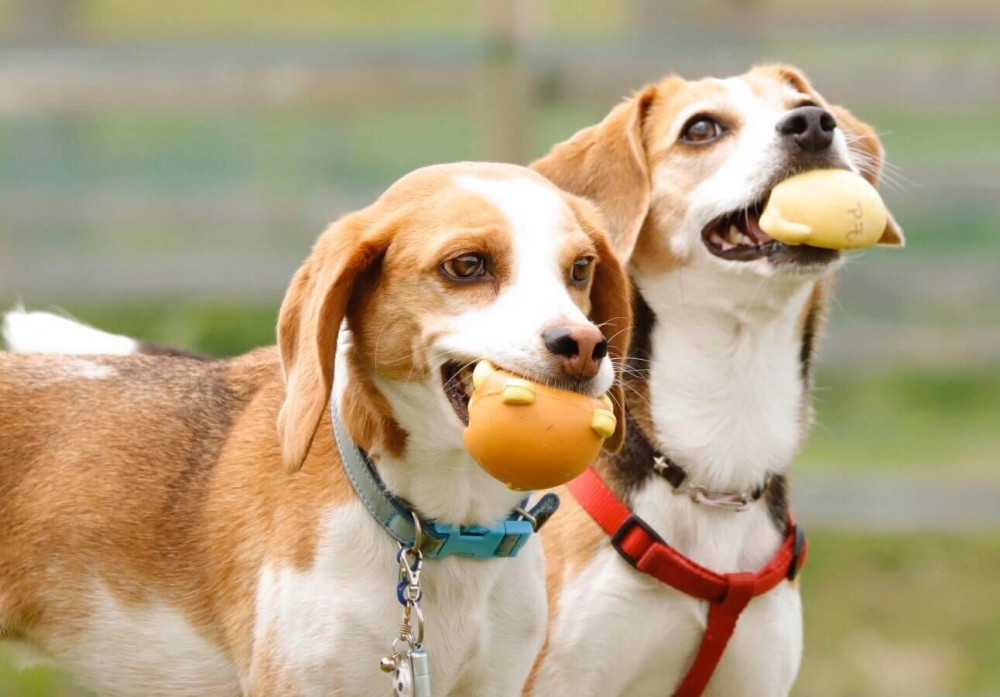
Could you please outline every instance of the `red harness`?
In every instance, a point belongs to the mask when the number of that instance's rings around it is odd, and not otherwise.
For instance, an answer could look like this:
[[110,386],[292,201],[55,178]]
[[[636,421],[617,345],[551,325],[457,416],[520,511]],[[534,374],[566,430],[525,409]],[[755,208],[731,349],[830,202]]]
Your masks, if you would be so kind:
[[593,469],[589,469],[568,484],[570,491],[583,507],[611,538],[611,543],[623,558],[634,567],[683,593],[710,603],[706,630],[694,661],[672,697],[697,697],[701,695],[714,672],[743,610],[754,597],[767,593],[785,579],[793,580],[804,563],[807,547],[804,531],[789,518],[784,542],[769,563],[757,573],[717,574],[695,563],[671,547],[644,521],[629,510],[612,492]]

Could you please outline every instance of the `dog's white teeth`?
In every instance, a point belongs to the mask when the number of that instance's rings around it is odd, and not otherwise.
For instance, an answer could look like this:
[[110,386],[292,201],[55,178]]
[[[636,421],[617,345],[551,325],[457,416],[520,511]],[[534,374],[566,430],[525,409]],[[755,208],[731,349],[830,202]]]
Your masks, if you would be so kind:
[[732,243],[717,232],[713,232],[710,239],[713,244],[725,251],[735,248],[736,245]]
[[747,246],[751,247],[755,246],[751,238],[750,238],[739,229],[737,225],[731,224],[727,234],[727,240],[734,246]]

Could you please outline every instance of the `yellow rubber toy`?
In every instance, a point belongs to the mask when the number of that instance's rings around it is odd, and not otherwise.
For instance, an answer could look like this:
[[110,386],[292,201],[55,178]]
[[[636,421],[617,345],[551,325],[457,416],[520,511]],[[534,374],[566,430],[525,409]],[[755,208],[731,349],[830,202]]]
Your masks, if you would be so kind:
[[535,383],[496,368],[487,361],[480,361],[473,372],[474,390],[469,403],[469,424],[464,433],[465,446],[483,469],[513,490],[524,491],[549,488],[569,481],[586,469],[597,457],[605,439],[614,433],[616,424],[611,401],[606,395],[598,398]]
[[789,178],[774,187],[766,207],[759,219],[760,228],[772,238],[790,245],[806,245],[831,249],[858,249],[876,244],[885,230],[888,216],[887,209],[876,189],[860,176],[850,171],[837,170],[813,170]]

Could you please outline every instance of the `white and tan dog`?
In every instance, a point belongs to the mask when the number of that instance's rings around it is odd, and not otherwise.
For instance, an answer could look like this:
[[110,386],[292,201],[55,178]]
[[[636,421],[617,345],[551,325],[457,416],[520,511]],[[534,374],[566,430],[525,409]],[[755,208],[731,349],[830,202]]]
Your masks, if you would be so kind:
[[[63,664],[104,695],[264,696],[389,694],[389,679],[377,670],[399,626],[397,545],[361,504],[341,466],[330,423],[331,389],[351,438],[371,455],[388,488],[429,518],[456,525],[488,524],[506,517],[522,498],[475,466],[462,444],[470,364],[481,357],[534,379],[597,395],[612,387],[613,371],[597,322],[610,338],[610,355],[624,354],[630,321],[626,277],[605,240],[595,208],[522,167],[468,164],[431,167],[406,176],[370,207],[330,226],[296,275],[281,307],[277,347],[220,362],[146,356],[88,357],[0,354],[0,637]],[[424,572],[426,634],[435,695],[518,695],[542,644],[546,611],[541,546],[533,540],[514,558],[481,561],[456,557],[426,561]],[[572,334],[587,366],[581,379],[564,340],[550,350],[542,333],[557,326]]]
[[[624,449],[595,467],[619,497],[671,546],[715,573],[756,572],[776,553],[786,531],[786,473],[810,423],[810,363],[825,316],[829,283],[842,258],[837,251],[783,245],[766,236],[756,222],[772,187],[789,175],[815,168],[848,168],[876,182],[884,153],[874,131],[840,107],[829,104],[796,69],[767,65],[735,78],[688,81],[674,76],[648,87],[612,111],[602,123],[578,133],[532,166],[565,190],[594,199],[610,223],[615,249],[627,261],[635,292],[636,321],[628,369],[630,428]],[[563,508],[544,534],[551,615],[546,644],[533,676],[533,695],[664,697],[672,694],[694,659],[706,626],[707,605],[637,571],[618,555],[607,536],[565,490]],[[796,583],[786,582],[749,604],[704,694],[710,697],[777,697],[789,694],[803,650],[801,607]],[[700,486],[714,500],[749,499],[748,510],[738,512],[695,502],[690,494]],[[880,243],[901,246],[902,233],[891,219]],[[680,488],[667,481],[679,472],[686,476]]]
[[[766,237],[756,220],[772,186],[793,173],[820,167],[850,168],[877,182],[884,151],[873,130],[839,106],[829,104],[796,69],[768,65],[735,78],[689,81],[673,76],[644,89],[612,111],[604,121],[575,135],[532,166],[562,188],[597,202],[610,226],[613,243],[634,281],[636,320],[627,375],[631,427],[624,450],[595,466],[614,492],[676,549],[716,572],[755,571],[771,558],[783,538],[787,509],[786,473],[811,421],[811,362],[825,319],[832,276],[843,260],[839,253],[807,247],[789,247]],[[562,509],[544,531],[550,619],[546,642],[527,691],[533,695],[662,696],[672,694],[697,652],[706,621],[706,603],[689,598],[630,567],[613,549],[607,536],[564,489]],[[749,604],[705,694],[724,697],[787,695],[797,672],[802,649],[801,608],[796,584],[788,582]],[[73,353],[90,344],[144,351],[128,338],[89,334],[88,329],[45,313],[13,313],[7,317],[11,345]],[[695,504],[686,493],[691,483],[718,494],[762,494],[742,513]],[[652,453],[663,454],[686,474],[685,495],[679,495],[654,464]],[[901,231],[892,219],[880,242],[890,246],[904,243]]]

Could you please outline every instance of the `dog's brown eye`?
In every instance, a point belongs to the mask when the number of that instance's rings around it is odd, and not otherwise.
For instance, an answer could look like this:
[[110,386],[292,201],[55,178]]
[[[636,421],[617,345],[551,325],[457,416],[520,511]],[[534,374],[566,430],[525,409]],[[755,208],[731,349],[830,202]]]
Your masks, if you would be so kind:
[[585,285],[590,279],[593,271],[594,263],[594,259],[589,257],[586,257],[575,260],[570,269],[570,281],[575,285]]
[[486,259],[483,255],[477,254],[466,254],[448,260],[443,263],[441,267],[445,274],[454,280],[463,281],[469,281],[478,279],[486,275],[487,271]]
[[701,115],[692,118],[684,127],[681,134],[681,140],[686,143],[693,144],[704,144],[713,141],[722,135],[723,129],[719,122],[709,116]]

